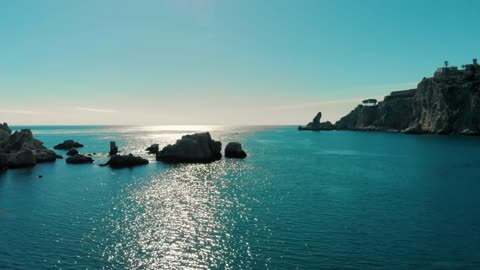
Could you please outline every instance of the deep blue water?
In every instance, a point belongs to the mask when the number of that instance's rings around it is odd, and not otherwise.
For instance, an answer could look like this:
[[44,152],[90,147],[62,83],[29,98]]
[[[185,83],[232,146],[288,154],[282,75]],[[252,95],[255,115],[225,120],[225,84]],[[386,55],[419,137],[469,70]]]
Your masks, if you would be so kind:
[[[93,165],[67,165],[63,160],[29,169],[10,170],[0,175],[0,269],[298,269],[480,269],[480,138],[437,136],[417,136],[383,133],[355,132],[299,132],[293,127],[32,127],[36,136],[50,147],[66,139],[74,139],[86,145],[80,152],[97,154]],[[117,170],[96,166],[104,161],[110,140],[115,140],[122,151],[145,155],[143,149],[156,142],[162,145],[173,142],[183,134],[210,129],[214,138],[225,143],[234,140],[242,142],[250,157],[244,160],[223,160],[209,165],[167,165],[155,162],[153,156],[148,157],[152,162],[147,166]]]

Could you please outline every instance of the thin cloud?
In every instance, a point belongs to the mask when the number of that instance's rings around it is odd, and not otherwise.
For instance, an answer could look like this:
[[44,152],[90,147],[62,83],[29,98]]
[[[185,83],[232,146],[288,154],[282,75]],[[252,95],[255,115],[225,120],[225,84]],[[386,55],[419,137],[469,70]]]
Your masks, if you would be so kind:
[[118,111],[111,109],[90,108],[92,107],[77,107],[76,110],[89,112],[100,113],[114,113]]
[[14,109],[2,109],[1,111],[0,109],[0,113],[4,113],[19,114],[32,114],[30,115],[36,114],[40,114],[43,112],[37,112],[28,110]]

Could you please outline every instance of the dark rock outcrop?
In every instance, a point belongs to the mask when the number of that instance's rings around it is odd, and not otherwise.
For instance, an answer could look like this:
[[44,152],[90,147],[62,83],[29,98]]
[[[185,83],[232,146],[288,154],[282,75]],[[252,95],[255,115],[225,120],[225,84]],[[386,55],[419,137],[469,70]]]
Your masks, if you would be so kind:
[[39,150],[34,150],[33,152],[35,156],[37,163],[50,162],[52,162],[56,160],[57,159],[62,159],[64,158],[60,155],[57,155],[53,150],[47,149],[37,149]]
[[7,154],[4,153],[0,151],[0,172],[6,170],[8,167],[8,158]]
[[[52,162],[61,157],[52,150],[46,148],[41,141],[38,140],[33,137],[31,130],[27,129],[22,129],[0,140],[0,152],[3,152],[7,159],[7,167],[13,168],[33,166],[38,163],[47,162]],[[5,131],[6,124],[3,124],[3,130]]]
[[84,147],[84,145],[79,143],[72,140],[66,140],[62,143],[58,144],[55,146],[54,145],[54,149],[63,150],[69,150],[73,148],[79,148]]
[[7,123],[2,123],[4,124],[0,124],[0,141],[1,141],[11,135],[11,129],[9,128]]
[[415,89],[393,92],[376,106],[366,106],[360,105],[347,115],[336,122],[335,128],[341,130],[367,130],[398,131],[409,134],[449,134],[473,136],[480,136],[480,65],[475,64],[465,65],[465,70],[458,70],[454,68],[442,68],[437,70],[434,77],[423,79]]
[[247,157],[247,155],[245,151],[242,148],[241,144],[237,142],[231,142],[229,143],[228,143],[225,149],[225,157],[228,158],[238,158],[242,159]]
[[73,148],[69,150],[66,154],[68,156],[74,156],[80,153],[78,151],[76,148]]
[[177,140],[175,144],[164,147],[161,151],[157,153],[156,158],[159,161],[170,163],[210,163],[221,159],[221,142],[215,141],[212,139],[210,133],[206,132],[207,133],[197,133],[195,134],[182,136],[181,140]]
[[324,130],[331,130],[335,129],[335,126],[330,122],[329,121],[325,122],[320,122],[322,115],[321,111],[320,113],[319,111],[312,121],[305,126],[299,126],[298,129],[301,130],[311,130],[315,131]]
[[135,156],[131,154],[127,155],[116,155],[112,156],[108,162],[100,166],[109,166],[112,168],[121,168],[130,167],[149,164],[148,163],[150,162],[148,160],[138,156]]
[[116,144],[116,142],[112,141],[110,143],[110,147],[109,156],[113,156],[118,154],[118,148]]
[[8,167],[11,168],[19,168],[30,167],[35,166],[37,162],[36,161],[35,156],[32,150],[26,149],[17,152],[11,153],[9,156],[8,163]]
[[79,164],[92,163],[95,161],[90,157],[79,154],[76,154],[76,155],[69,157],[66,159],[66,163],[69,164]]
[[159,151],[159,144],[152,144],[150,147],[146,148],[146,151],[150,154],[157,154]]

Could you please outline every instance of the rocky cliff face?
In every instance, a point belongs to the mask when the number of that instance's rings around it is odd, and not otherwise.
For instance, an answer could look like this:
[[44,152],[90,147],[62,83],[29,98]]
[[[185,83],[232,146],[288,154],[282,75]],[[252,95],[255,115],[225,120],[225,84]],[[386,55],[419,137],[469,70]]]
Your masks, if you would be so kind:
[[453,134],[476,135],[480,134],[480,79],[469,80],[461,77],[445,78],[436,78],[424,79],[418,86],[418,92],[414,100],[413,113],[415,117],[410,126],[410,130],[414,130],[420,133]]
[[391,95],[376,106],[367,106],[359,105],[351,112],[336,122],[335,128],[342,130],[372,130],[401,131],[407,133],[457,134],[466,135],[480,135],[480,66],[470,64],[465,70],[461,70],[454,73],[438,74],[431,78],[425,78],[418,84],[416,92],[408,92],[408,95]]

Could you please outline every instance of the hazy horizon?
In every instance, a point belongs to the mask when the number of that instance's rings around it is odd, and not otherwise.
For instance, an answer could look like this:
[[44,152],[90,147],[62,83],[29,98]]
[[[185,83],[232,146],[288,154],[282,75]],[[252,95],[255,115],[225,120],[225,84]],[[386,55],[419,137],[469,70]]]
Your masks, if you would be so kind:
[[39,1],[25,0],[0,2],[0,84],[1,94],[0,121],[13,125],[293,125],[307,124],[319,110],[323,113],[322,121],[335,121],[350,111],[365,98],[381,99],[392,91],[414,88],[423,77],[429,77],[446,60],[457,67],[477,57],[476,12],[480,7],[480,2],[472,1],[346,1],[242,1],[190,0],[168,1],[84,1],[78,2],[54,0]]

